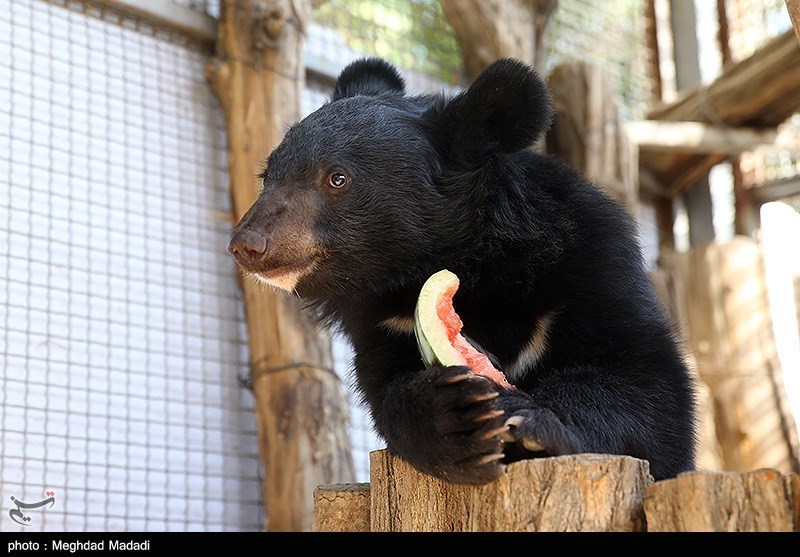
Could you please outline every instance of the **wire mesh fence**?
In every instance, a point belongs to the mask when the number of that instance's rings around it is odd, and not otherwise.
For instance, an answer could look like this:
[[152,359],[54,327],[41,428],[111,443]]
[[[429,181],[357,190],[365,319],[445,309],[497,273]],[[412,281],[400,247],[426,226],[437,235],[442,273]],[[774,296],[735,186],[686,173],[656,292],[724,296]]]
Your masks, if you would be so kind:
[[[0,516],[0,530],[195,530],[258,529],[262,525],[258,458],[250,393],[240,388],[237,378],[247,361],[242,301],[224,245],[230,224],[220,217],[229,206],[225,170],[225,140],[221,117],[202,74],[207,54],[181,37],[79,3],[8,0],[0,8],[0,182],[0,392],[0,487],[5,505]],[[28,513],[26,524],[9,514],[10,498],[30,503],[44,498],[54,492],[54,504]]]

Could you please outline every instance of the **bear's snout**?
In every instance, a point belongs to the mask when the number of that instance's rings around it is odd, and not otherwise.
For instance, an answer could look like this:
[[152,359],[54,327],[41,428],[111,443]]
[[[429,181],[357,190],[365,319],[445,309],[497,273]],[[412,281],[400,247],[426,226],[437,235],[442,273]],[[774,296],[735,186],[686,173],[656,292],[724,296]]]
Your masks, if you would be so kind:
[[264,234],[248,228],[242,228],[234,231],[231,236],[227,249],[234,257],[238,263],[246,268],[253,268],[264,255],[267,247],[267,239]]

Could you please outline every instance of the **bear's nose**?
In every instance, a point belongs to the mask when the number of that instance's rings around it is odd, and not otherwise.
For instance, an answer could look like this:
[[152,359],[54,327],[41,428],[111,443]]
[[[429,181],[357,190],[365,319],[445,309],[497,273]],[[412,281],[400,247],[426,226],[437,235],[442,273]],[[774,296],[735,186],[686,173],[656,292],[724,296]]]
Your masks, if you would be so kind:
[[255,231],[246,228],[234,232],[231,237],[227,249],[241,265],[252,266],[266,250],[267,244],[267,239],[265,235]]

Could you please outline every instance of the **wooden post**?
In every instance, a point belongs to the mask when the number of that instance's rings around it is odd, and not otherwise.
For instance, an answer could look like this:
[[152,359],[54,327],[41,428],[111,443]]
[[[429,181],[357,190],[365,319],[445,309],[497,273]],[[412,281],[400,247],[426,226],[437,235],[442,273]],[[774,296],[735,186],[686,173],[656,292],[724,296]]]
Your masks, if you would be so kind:
[[600,67],[582,62],[574,62],[560,65],[553,69],[549,77],[549,84],[556,112],[553,123],[546,138],[547,152],[556,155],[626,206],[633,216],[637,216],[639,207],[638,162],[638,150],[628,139],[613,98],[610,75]]
[[521,461],[509,465],[505,474],[491,483],[479,486],[450,484],[419,472],[401,459],[381,450],[371,452],[371,530],[385,532],[510,531],[644,531],[643,500],[646,488],[652,482],[648,462],[630,457],[588,454]]
[[800,532],[800,476],[795,474],[783,475],[776,470],[764,469],[746,473],[696,472],[681,474],[676,478],[655,483],[648,488],[644,504],[648,532]]
[[370,532],[370,483],[351,483],[349,484],[333,484],[319,486],[314,493],[314,520],[313,531],[318,532]]
[[[676,87],[679,93],[695,88],[701,81],[695,0],[670,0],[670,20],[673,39],[673,55],[675,66]],[[712,203],[708,175],[702,175],[693,183],[689,183],[682,194],[689,227],[689,243],[693,246],[712,241],[716,235],[713,225]]]
[[757,242],[746,237],[737,237],[727,244],[710,244],[692,249],[687,253],[664,254],[664,265],[670,276],[671,296],[687,338],[687,345],[694,357],[700,377],[711,391],[715,428],[721,451],[723,469],[733,471],[749,471],[761,468],[773,468],[785,473],[798,472],[798,444],[795,422],[788,408],[767,299],[761,249]]
[[[339,380],[331,369],[330,341],[327,335],[318,332],[294,299],[274,293],[251,281],[245,281],[243,285],[248,327],[252,383],[255,397],[260,452],[264,468],[263,493],[267,531],[308,531],[312,528],[314,490],[319,484],[354,480],[354,472],[347,429],[348,411]],[[207,76],[222,106],[227,123],[229,180],[237,222],[257,198],[259,187],[256,177],[267,155],[282,139],[287,124],[299,119],[305,71],[302,51],[312,6],[309,0],[235,0],[222,2],[215,56],[207,68]]]

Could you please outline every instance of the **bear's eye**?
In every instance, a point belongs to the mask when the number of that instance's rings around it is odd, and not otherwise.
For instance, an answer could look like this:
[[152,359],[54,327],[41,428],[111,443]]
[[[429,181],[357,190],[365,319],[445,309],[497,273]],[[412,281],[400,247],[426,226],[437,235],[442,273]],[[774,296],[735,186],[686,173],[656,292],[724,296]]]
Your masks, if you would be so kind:
[[327,185],[332,188],[339,189],[345,187],[349,182],[349,178],[344,174],[340,172],[334,172],[328,177],[327,181]]

